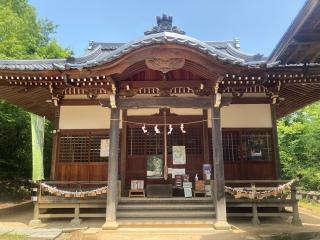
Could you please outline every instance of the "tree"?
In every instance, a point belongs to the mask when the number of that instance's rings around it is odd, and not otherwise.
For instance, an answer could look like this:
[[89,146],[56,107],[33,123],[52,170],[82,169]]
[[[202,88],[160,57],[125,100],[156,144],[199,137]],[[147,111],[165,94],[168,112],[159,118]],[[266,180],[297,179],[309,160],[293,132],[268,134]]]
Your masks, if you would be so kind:
[[69,49],[65,49],[59,46],[55,39],[52,39],[52,36],[55,32],[57,26],[47,19],[37,19],[35,10],[32,6],[28,4],[27,0],[0,0],[0,59],[24,59],[41,58],[63,58],[68,56],[72,53]]
[[[29,4],[27,0],[0,0],[0,59],[23,59],[46,58],[64,58],[68,56],[72,53],[69,49],[62,48],[53,37],[57,26],[47,19],[38,19],[34,8]],[[31,136],[30,117],[27,112],[0,99],[0,177],[5,178],[19,177],[30,178],[32,169]],[[51,157],[52,123],[48,121],[46,122],[45,137],[44,157],[45,167],[45,176],[49,175]]]
[[302,175],[302,184],[305,188],[315,190],[320,190],[320,102],[317,102],[285,117],[278,122],[281,164],[283,177],[290,178],[294,177],[298,175]]

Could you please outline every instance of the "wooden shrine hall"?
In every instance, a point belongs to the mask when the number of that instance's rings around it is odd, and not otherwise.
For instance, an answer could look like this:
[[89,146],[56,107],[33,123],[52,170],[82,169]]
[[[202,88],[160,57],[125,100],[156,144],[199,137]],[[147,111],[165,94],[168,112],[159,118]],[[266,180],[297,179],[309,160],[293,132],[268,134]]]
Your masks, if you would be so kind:
[[[178,216],[182,219],[208,220],[210,224],[218,229],[230,229],[227,217],[250,216],[254,223],[259,223],[259,217],[292,216],[294,225],[300,223],[294,186],[286,199],[278,194],[276,187],[287,182],[280,179],[280,170],[276,120],[320,99],[320,3],[316,0],[308,0],[268,58],[258,54],[247,54],[240,49],[240,40],[204,42],[190,36],[172,24],[172,16],[163,15],[157,18],[157,25],[145,32],[144,36],[128,43],[90,42],[85,56],[62,59],[26,60],[0,60],[0,98],[46,118],[54,122],[51,174],[50,180],[41,185],[35,205],[34,221],[55,217],[71,217],[75,223],[85,217],[106,217],[103,229],[115,229],[130,222],[152,219],[166,219]],[[89,189],[108,185],[107,194],[98,191],[90,196],[64,196],[49,194],[56,191],[49,186],[65,189]],[[271,190],[271,198],[235,198],[224,186],[247,189],[255,193]],[[273,210],[288,206],[292,206],[292,212]],[[65,212],[53,213],[55,208],[63,208]],[[270,211],[261,211],[265,207],[269,207]],[[249,207],[249,212],[240,211]],[[99,209],[95,214],[92,209]]]

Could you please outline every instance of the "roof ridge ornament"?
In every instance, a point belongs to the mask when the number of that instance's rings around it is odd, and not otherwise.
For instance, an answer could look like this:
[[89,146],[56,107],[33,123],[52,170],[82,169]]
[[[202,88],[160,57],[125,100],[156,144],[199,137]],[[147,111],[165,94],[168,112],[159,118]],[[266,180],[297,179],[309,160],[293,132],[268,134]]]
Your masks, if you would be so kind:
[[157,22],[157,26],[155,26],[149,30],[144,32],[145,35],[148,35],[163,32],[172,32],[185,35],[185,32],[181,30],[176,26],[172,26],[172,23],[173,17],[165,14],[162,14],[162,16],[157,16],[156,18]]

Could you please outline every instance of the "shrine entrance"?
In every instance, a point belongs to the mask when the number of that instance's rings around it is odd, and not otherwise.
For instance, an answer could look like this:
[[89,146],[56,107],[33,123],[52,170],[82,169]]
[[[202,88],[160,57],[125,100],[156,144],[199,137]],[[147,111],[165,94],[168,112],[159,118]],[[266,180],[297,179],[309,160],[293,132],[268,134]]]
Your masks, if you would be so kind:
[[207,115],[202,114],[202,109],[199,109],[199,115],[189,115],[187,110],[184,115],[178,115],[168,109],[160,109],[159,113],[149,116],[128,116],[127,129],[127,151],[125,179],[125,189],[129,190],[131,186],[131,180],[143,180],[145,185],[152,184],[174,184],[175,175],[187,175],[190,182],[194,182],[196,174],[202,180],[202,167],[205,162],[204,157],[204,143],[207,143],[207,126]]

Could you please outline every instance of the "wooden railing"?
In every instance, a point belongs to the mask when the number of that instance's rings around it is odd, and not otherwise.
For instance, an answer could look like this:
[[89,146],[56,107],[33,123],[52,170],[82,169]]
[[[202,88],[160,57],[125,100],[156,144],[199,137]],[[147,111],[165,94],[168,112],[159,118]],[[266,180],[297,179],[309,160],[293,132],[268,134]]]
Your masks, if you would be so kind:
[[[292,184],[288,193],[289,194],[282,194],[269,198],[262,199],[258,199],[255,197],[257,192],[261,192],[271,190],[278,186],[289,182],[289,180],[226,180],[224,185],[236,188],[243,189],[248,191],[252,191],[252,198],[244,198],[236,199],[232,196],[227,196],[227,207],[230,209],[251,208],[251,212],[238,212],[236,211],[228,213],[228,216],[237,217],[252,216],[252,220],[253,224],[259,224],[260,222],[259,217],[283,217],[292,216],[292,224],[299,225],[301,224],[298,208],[298,201],[296,195],[296,183]],[[289,207],[293,210],[290,212],[286,211],[285,207]],[[259,212],[259,209],[264,209],[264,211]],[[265,209],[270,209],[270,211],[265,211]]]
[[[105,217],[105,213],[106,203],[107,194],[103,194],[96,196],[81,198],[57,196],[53,196],[44,190],[41,184],[37,184],[37,188],[32,188],[35,192],[34,203],[34,215],[33,219],[36,220],[52,218],[72,218],[71,224],[77,225],[81,222],[80,217],[90,218]],[[106,181],[43,181],[50,186],[56,187],[62,190],[75,191],[83,191],[90,190],[107,185]],[[53,211],[59,208],[62,209],[66,209],[64,213]],[[81,212],[81,209],[86,210]],[[89,208],[93,211],[88,211]]]
[[[105,217],[106,199],[107,195],[106,194],[95,197],[81,198],[69,198],[53,196],[43,191],[40,184],[37,189],[37,197],[34,210],[34,219],[36,220],[50,218],[73,218],[71,223],[76,224],[80,222],[80,218],[97,217]],[[282,195],[272,198],[263,199],[251,198],[253,199],[244,198],[236,199],[232,196],[227,196],[228,217],[252,217],[252,221],[255,225],[260,223],[259,217],[283,217],[292,216],[292,224],[301,224],[298,209],[298,201],[296,197],[296,187],[293,183],[288,195]],[[226,180],[224,185],[236,188],[244,188],[249,191],[263,191],[268,190],[288,182],[288,180]],[[45,183],[51,186],[55,186],[59,188],[79,191],[107,185],[106,181],[87,182],[85,181],[46,181]],[[63,213],[54,211],[56,208],[66,209]],[[283,211],[285,207],[290,207],[293,211]],[[210,183],[214,185],[214,180]],[[263,209],[265,211],[259,211]]]

